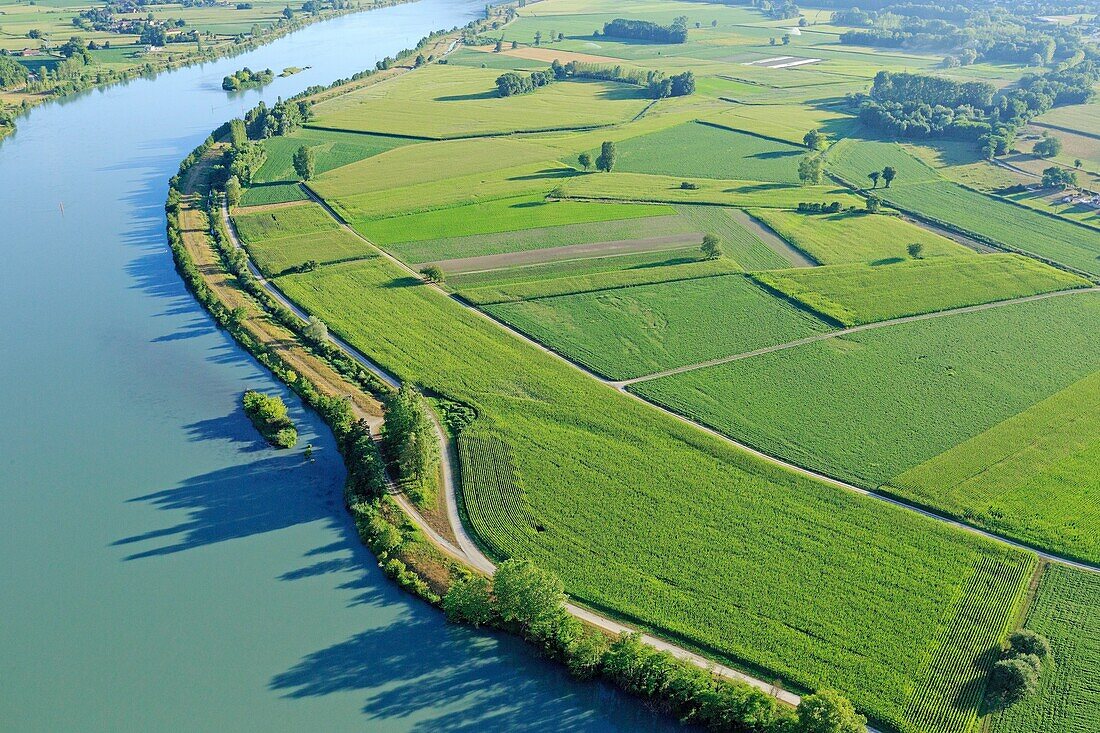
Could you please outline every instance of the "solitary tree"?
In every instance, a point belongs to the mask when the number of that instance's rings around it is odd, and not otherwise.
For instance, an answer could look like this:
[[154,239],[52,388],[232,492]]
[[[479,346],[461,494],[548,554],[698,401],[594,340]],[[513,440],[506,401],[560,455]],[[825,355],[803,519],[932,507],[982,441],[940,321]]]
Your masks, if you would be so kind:
[[715,18],[713,21],[712,19],[711,26],[712,28],[716,28],[718,24],[718,22]]
[[303,145],[299,147],[293,156],[293,166],[300,179],[306,181],[311,180],[315,171],[315,155],[312,149]]
[[498,39],[495,45],[494,53],[499,53],[503,51],[503,39]]
[[1080,159],[1075,159],[1074,162],[1074,167],[1078,169],[1080,169],[1082,165],[1082,160]]
[[820,184],[823,177],[823,169],[821,156],[816,154],[804,155],[799,164],[798,173],[800,181],[804,184]]
[[799,733],[866,733],[866,719],[856,711],[851,702],[835,691],[826,690],[813,695],[803,697],[797,709],[798,722],[796,728]]
[[310,317],[303,330],[306,337],[315,342],[322,343],[328,339],[328,327],[315,315]]
[[877,187],[881,174],[879,171],[874,171],[868,174],[868,178],[872,181],[873,185],[873,189],[877,189]]
[[790,43],[791,38],[790,34],[785,34],[782,38],[782,44],[785,45],[789,45]]
[[882,178],[885,182],[885,187],[889,188],[892,182],[896,177],[897,173],[896,169],[891,166],[885,166],[882,172]]
[[611,141],[606,141],[602,143],[600,155],[596,159],[595,164],[597,169],[604,172],[611,172],[614,168],[616,156],[615,144]]
[[712,234],[706,234],[703,239],[701,246],[701,252],[707,260],[716,260],[722,256],[722,251],[719,238]]
[[923,246],[924,245],[918,242],[908,244],[907,248],[907,252],[912,259],[922,259]]
[[1077,172],[1068,170],[1057,166],[1052,166],[1042,170],[1042,183],[1044,187],[1048,187],[1066,188],[1077,185]]
[[821,150],[826,146],[827,142],[826,136],[816,129],[812,129],[804,136],[803,140],[805,145],[812,150]]
[[1051,647],[1047,638],[1036,632],[1026,629],[1021,629],[1012,633],[1008,638],[1009,653],[1021,655],[1032,655],[1044,662],[1051,657]]
[[534,46],[541,46],[541,40],[542,36],[541,31],[536,31],[534,35]]
[[865,210],[869,213],[878,213],[881,207],[881,199],[873,194],[867,197],[865,205]]
[[514,40],[511,43],[511,47],[513,50],[518,49],[519,46],[518,41]]
[[777,40],[774,36],[769,39],[769,43],[772,47],[773,46],[777,45]]
[[241,184],[237,176],[233,175],[227,180],[225,188],[227,202],[230,207],[235,207],[239,205],[242,194],[242,189]]
[[589,171],[593,164],[592,156],[586,152],[582,153],[578,156],[578,162],[584,171]]
[[1034,145],[1033,152],[1040,157],[1052,157],[1059,154],[1062,150],[1063,145],[1061,139],[1045,132],[1043,138]]
[[293,16],[293,12],[289,6],[286,6],[282,12],[283,18],[290,20]]
[[445,280],[445,275],[441,268],[435,265],[430,265],[420,269],[420,274],[424,277],[426,281],[433,283],[443,283]]

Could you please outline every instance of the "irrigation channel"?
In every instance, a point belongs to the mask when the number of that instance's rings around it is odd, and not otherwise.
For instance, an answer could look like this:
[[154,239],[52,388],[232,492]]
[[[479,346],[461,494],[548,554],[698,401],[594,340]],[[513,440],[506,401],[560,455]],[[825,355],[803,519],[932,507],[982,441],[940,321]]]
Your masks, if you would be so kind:
[[[604,685],[573,682],[562,668],[542,662],[518,640],[447,625],[439,613],[393,587],[359,543],[341,504],[343,469],[326,427],[209,320],[174,272],[164,233],[163,201],[179,161],[217,125],[255,105],[365,69],[439,27],[464,24],[485,6],[472,0],[422,0],[416,3],[342,17],[308,27],[252,52],[43,105],[19,120],[19,132],[0,144],[1,306],[0,352],[4,377],[0,382],[0,681],[0,728],[6,731],[239,730],[491,731],[496,730],[659,731],[679,728]],[[240,394],[249,387],[283,395],[315,460],[265,447],[239,408]],[[229,95],[219,87],[222,77],[244,66],[256,68],[312,67],[259,90]]]

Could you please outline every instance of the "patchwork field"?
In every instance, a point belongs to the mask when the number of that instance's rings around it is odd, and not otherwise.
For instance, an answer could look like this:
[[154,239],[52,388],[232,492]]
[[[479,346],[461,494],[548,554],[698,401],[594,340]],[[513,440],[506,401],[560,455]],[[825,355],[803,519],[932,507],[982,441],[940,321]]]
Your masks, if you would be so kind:
[[1049,566],[1044,573],[1024,626],[1049,637],[1055,662],[1042,676],[1040,693],[993,719],[993,733],[1089,733],[1100,728],[1100,685],[1095,684],[1100,677],[1100,600],[1100,575],[1082,573],[1058,566]]
[[675,203],[713,204],[737,207],[761,207],[794,208],[801,202],[829,203],[835,201],[844,206],[859,206],[861,201],[845,189],[827,185],[803,186],[788,183],[735,180],[689,179],[698,187],[694,190],[682,188],[684,178],[680,177],[621,172],[614,172],[609,174],[591,174],[572,177],[562,183],[566,195],[578,198],[624,200],[642,200]]
[[740,274],[587,293],[489,306],[488,312],[596,372],[613,379],[623,379],[790,341],[829,329],[824,322],[777,299]]
[[749,213],[764,222],[784,238],[821,264],[867,263],[881,265],[900,262],[910,258],[907,247],[915,242],[922,246],[922,257],[935,258],[943,256],[968,257],[975,255],[972,251],[953,241],[894,216],[866,214],[862,212],[831,214],[805,214],[787,210],[771,209],[751,209]]
[[625,121],[640,113],[647,103],[641,88],[611,82],[576,80],[554,83],[531,94],[498,98],[495,80],[500,74],[500,70],[433,64],[377,85],[370,86],[316,105],[312,126],[343,130],[436,138],[459,137],[536,130],[590,127]]
[[688,123],[676,127],[627,140],[618,146],[616,170],[674,176],[785,182],[796,184],[799,159],[806,153],[805,148],[788,145],[747,134],[699,123]]
[[807,307],[844,325],[849,326],[1027,296],[1071,288],[1086,287],[1091,284],[1082,278],[1018,255],[992,255],[969,257],[960,262],[945,258],[910,260],[879,266],[854,264],[758,273],[754,278]]
[[1081,293],[872,330],[632,385],[630,390],[768,452],[816,470],[873,488],[987,430],[1100,369],[1100,347],[1090,326],[1100,314],[1100,295]]
[[[493,425],[493,436],[509,447],[512,490],[521,492],[524,515],[515,516],[516,503],[486,498],[471,525],[496,553],[529,557],[560,574],[576,598],[729,660],[737,660],[811,688],[827,684],[843,690],[877,719],[900,728],[913,707],[937,709],[953,704],[958,666],[975,665],[970,647],[960,646],[951,659],[926,660],[945,635],[996,636],[1013,613],[1006,596],[974,598],[987,606],[981,614],[964,613],[956,604],[984,562],[1026,568],[1029,559],[900,510],[882,506],[770,466],[609,389],[511,337],[441,294],[421,285],[381,258],[282,278],[285,291],[395,375],[471,405]],[[970,667],[968,685],[985,673],[980,664]],[[678,527],[678,542],[667,542],[669,527]],[[932,693],[914,700],[916,683]],[[737,516],[736,524],[703,518]]]

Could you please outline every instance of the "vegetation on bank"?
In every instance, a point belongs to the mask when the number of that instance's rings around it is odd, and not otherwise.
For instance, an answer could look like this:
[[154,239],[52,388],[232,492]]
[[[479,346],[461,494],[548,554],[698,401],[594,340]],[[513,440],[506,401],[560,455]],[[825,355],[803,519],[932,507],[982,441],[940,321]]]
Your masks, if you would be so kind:
[[245,67],[224,77],[222,83],[222,88],[227,91],[236,91],[249,88],[259,88],[273,81],[275,75],[271,69],[266,69],[262,71],[252,71],[249,67]]
[[248,390],[243,394],[242,403],[244,411],[260,434],[275,447],[286,449],[293,447],[297,443],[298,433],[287,413],[286,405],[278,395],[270,396],[254,390]]

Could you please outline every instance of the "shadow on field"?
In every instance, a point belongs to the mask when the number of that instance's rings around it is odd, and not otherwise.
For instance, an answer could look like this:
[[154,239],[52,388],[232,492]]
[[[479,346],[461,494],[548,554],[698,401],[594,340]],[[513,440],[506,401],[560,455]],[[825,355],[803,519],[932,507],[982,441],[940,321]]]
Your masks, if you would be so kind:
[[435,97],[433,101],[441,102],[464,101],[471,101],[500,98],[497,90],[493,89],[482,92],[458,95],[447,95]]
[[532,174],[528,174],[519,176],[513,176],[505,179],[511,181],[534,180],[556,178],[564,178],[582,175],[582,173],[572,168],[553,168],[549,169],[544,169]]

